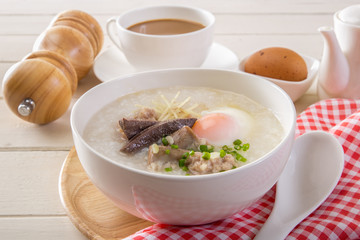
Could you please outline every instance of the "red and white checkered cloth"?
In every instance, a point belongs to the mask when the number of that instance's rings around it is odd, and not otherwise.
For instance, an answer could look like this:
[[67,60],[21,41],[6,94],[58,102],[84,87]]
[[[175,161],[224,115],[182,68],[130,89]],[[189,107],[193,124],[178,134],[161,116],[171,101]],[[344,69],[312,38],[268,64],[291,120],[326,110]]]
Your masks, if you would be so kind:
[[[360,142],[360,100],[332,99],[328,99],[319,102],[311,106],[298,116],[297,121],[296,137],[311,130],[320,130],[327,131],[333,134],[343,146],[345,157],[344,171],[338,184],[334,190],[324,203],[298,225],[293,230],[286,239],[360,239]],[[275,198],[275,185],[265,196],[250,207],[224,220],[209,224],[199,226],[185,227],[173,226],[161,224],[156,224],[140,231],[127,238],[136,240],[171,239],[252,239],[263,225],[271,212]]]

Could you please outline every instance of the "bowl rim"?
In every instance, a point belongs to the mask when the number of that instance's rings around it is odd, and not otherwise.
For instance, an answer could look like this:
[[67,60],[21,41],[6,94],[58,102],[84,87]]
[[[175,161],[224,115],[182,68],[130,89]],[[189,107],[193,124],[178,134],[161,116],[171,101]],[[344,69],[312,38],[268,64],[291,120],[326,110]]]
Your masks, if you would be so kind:
[[[75,134],[83,145],[93,154],[111,164],[133,173],[156,179],[165,179],[169,181],[200,181],[213,178],[215,179],[227,175],[237,174],[242,171],[246,171],[246,169],[251,168],[260,164],[266,159],[275,153],[275,151],[285,144],[286,144],[288,139],[294,140],[296,121],[296,111],[293,102],[288,94],[281,88],[275,84],[255,75],[235,70],[212,69],[210,68],[206,69],[202,68],[176,68],[172,69],[153,70],[142,72],[127,74],[110,81],[103,82],[84,93],[75,103],[72,108],[70,116],[70,124],[73,136]],[[215,173],[199,175],[191,175],[187,176],[179,175],[174,175],[151,172],[131,167],[116,161],[100,153],[90,146],[79,132],[75,124],[74,113],[84,98],[91,94],[99,88],[102,88],[109,84],[114,84],[114,82],[122,81],[123,79],[136,77],[140,75],[149,74],[154,74],[164,72],[177,72],[179,71],[212,71],[245,75],[262,82],[270,87],[275,88],[288,102],[290,106],[289,112],[291,110],[292,120],[288,130],[284,135],[280,142],[271,150],[261,157],[249,163],[235,169],[227,171]],[[146,89],[152,89],[151,87]],[[119,95],[120,97],[124,95]]]

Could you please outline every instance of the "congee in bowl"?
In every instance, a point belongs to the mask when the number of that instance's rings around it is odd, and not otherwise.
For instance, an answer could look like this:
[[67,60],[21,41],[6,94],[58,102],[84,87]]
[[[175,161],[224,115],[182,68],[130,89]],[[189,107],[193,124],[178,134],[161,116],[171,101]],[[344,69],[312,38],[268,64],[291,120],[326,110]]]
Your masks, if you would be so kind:
[[132,74],[100,84],[82,95],[74,105],[71,114],[71,125],[76,152],[85,171],[94,185],[110,200],[118,207],[138,217],[159,223],[178,225],[197,225],[224,219],[249,206],[264,195],[277,181],[289,157],[294,140],[296,117],[295,108],[289,96],[280,88],[267,80],[246,73],[212,69],[170,69]]
[[197,87],[175,86],[177,87],[149,89],[125,95],[106,105],[91,118],[84,131],[84,139],[95,150],[107,157],[117,162],[140,170],[173,175],[197,175],[221,172],[237,168],[254,161],[272,150],[282,139],[284,135],[280,122],[271,110],[243,95],[228,91],[203,87]]

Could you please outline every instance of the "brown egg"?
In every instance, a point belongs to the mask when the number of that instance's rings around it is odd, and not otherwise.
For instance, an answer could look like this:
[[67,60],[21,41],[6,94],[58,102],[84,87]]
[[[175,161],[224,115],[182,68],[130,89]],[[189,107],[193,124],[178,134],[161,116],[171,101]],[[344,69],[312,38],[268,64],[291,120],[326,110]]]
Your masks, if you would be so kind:
[[289,49],[280,47],[273,47],[260,50],[255,53],[248,58],[245,63],[245,72],[257,75],[283,80],[294,81],[300,81],[306,79],[308,74],[307,68],[306,64],[304,60],[300,55],[293,51]]

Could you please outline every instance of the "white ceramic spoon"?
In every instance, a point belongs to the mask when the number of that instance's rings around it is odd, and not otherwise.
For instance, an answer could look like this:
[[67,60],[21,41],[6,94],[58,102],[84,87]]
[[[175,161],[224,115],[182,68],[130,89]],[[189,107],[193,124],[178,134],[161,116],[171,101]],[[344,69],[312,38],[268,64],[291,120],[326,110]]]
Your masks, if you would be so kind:
[[275,203],[271,214],[254,239],[278,240],[283,239],[291,232],[293,228],[318,207],[331,193],[337,184],[342,173],[344,164],[344,155],[342,147],[335,137],[328,133],[321,131],[313,131],[296,138],[290,158],[277,183]]

